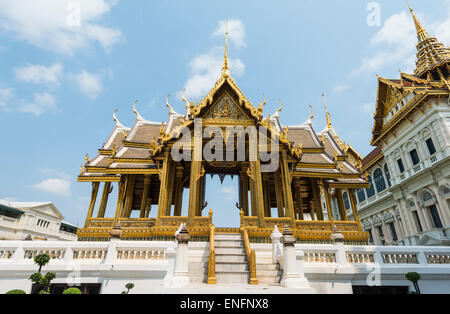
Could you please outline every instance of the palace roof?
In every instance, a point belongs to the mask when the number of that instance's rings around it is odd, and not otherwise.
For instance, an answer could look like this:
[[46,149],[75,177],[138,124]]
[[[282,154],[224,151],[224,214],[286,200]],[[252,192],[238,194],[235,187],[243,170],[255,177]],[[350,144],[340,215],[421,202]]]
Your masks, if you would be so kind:
[[[133,111],[136,115],[136,121],[132,127],[128,128],[121,124],[114,113],[113,118],[116,124],[111,134],[95,158],[90,159],[86,156],[85,165],[81,167],[79,181],[101,182],[101,180],[114,181],[120,180],[119,174],[136,173],[158,174],[161,157],[162,153],[181,137],[181,132],[185,127],[192,131],[195,118],[202,118],[207,125],[225,126],[230,125],[252,125],[266,128],[269,134],[268,139],[275,137],[288,153],[291,163],[296,163],[299,174],[314,173],[321,177],[329,178],[336,180],[343,178],[354,180],[358,184],[364,184],[360,171],[362,158],[352,147],[341,140],[332,127],[331,117],[327,110],[327,126],[321,133],[316,133],[312,126],[313,112],[306,122],[300,125],[292,126],[283,126],[280,121],[281,104],[279,109],[272,115],[264,117],[263,109],[266,104],[266,99],[256,107],[247,98],[229,74],[227,47],[221,75],[213,87],[201,101],[197,103],[187,101],[183,95],[182,100],[185,104],[186,114],[179,114],[172,108],[167,97],[166,105],[169,110],[169,116],[167,122],[154,122],[145,120],[136,109],[136,101],[133,105]],[[221,108],[222,112],[216,111],[225,97],[232,108]],[[223,116],[224,112],[232,110],[232,116]]]
[[426,102],[428,98],[443,95],[447,95],[450,90],[450,49],[437,41],[435,37],[430,36],[428,32],[421,25],[411,7],[410,8],[416,28],[418,41],[417,50],[417,57],[416,68],[413,74],[409,74],[400,72],[400,79],[388,79],[378,76],[378,85],[376,109],[374,115],[374,125],[372,131],[372,135],[371,146],[380,145],[384,138],[397,124],[405,119],[409,119],[409,115],[416,110],[420,110],[417,106]]

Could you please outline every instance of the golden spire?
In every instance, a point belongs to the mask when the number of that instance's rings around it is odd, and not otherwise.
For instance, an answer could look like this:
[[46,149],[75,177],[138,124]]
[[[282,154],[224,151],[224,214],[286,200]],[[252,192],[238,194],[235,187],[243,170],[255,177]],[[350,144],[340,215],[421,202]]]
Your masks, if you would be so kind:
[[327,126],[328,129],[332,129],[332,124],[331,117],[327,110],[327,106],[325,97],[324,93],[322,94],[325,110],[326,114]]
[[224,78],[228,78],[230,75],[229,67],[228,54],[228,34],[229,36],[228,29],[228,20],[226,20],[226,38],[225,47],[224,62],[222,70],[222,75]]
[[428,38],[430,38],[430,36],[428,32],[423,28],[420,22],[416,16],[414,11],[409,2],[410,1],[407,1],[409,9],[410,9],[415,25],[417,33],[419,43]]

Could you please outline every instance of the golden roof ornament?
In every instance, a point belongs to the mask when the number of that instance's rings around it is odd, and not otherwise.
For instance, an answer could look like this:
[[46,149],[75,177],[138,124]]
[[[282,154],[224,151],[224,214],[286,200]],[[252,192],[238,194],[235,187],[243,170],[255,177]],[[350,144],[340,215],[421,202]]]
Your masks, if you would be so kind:
[[325,109],[327,125],[327,127],[329,130],[332,129],[332,122],[330,114],[328,113],[326,101],[324,93],[322,95]]
[[85,173],[85,169],[83,165],[81,165],[80,168],[80,176],[84,174]]
[[136,119],[139,121],[143,121],[144,120],[137,110],[136,111],[136,107],[137,99],[133,104],[133,113],[137,114],[136,115]]
[[281,99],[282,98],[278,99],[280,103],[280,107],[279,108],[274,115],[275,117],[279,117],[279,113],[281,112],[283,108],[283,104]]
[[312,106],[310,104],[309,106],[311,110],[311,114],[308,119],[308,120],[312,120],[314,117],[314,111]]
[[89,162],[89,157],[87,153],[85,155],[85,164],[86,166]]
[[267,98],[265,94],[263,92],[264,97],[264,101],[258,105],[260,106],[257,107],[257,111],[259,115],[262,115],[263,113],[263,108],[266,104],[267,102]]
[[116,115],[118,111],[118,109],[115,109],[113,113],[113,119],[116,124],[116,127],[121,128],[127,128],[122,124],[121,124]]
[[182,92],[182,101],[186,104],[185,107],[186,114],[186,118],[187,120],[190,114],[190,109],[191,105],[187,99],[185,97],[185,93],[186,89],[184,88]]

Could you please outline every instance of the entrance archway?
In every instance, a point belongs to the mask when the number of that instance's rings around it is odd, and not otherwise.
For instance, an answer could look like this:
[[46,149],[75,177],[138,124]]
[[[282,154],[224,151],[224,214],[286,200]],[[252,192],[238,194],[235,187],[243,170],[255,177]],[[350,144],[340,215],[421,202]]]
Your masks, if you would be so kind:
[[237,183],[239,180],[239,176],[233,175],[227,175],[221,178],[219,175],[206,175],[206,182],[205,201],[207,205],[204,211],[213,210],[213,223],[216,227],[237,228],[240,226],[240,210],[236,205],[239,201],[239,186]]

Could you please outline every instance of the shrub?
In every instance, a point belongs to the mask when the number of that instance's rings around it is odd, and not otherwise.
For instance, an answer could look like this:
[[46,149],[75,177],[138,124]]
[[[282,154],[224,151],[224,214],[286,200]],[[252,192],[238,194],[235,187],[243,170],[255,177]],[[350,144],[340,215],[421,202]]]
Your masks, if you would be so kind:
[[6,294],[26,294],[26,292],[22,290],[16,289],[12,290],[11,290],[5,293]]
[[66,294],[79,294],[77,295],[81,294],[81,293],[80,289],[73,287],[71,288],[67,288],[69,289],[64,290],[63,294],[65,295]]

